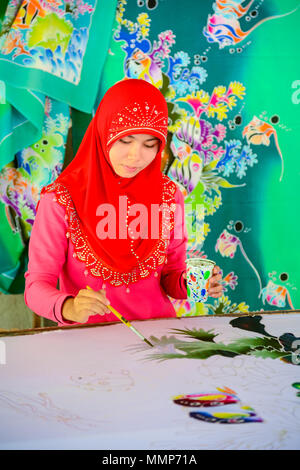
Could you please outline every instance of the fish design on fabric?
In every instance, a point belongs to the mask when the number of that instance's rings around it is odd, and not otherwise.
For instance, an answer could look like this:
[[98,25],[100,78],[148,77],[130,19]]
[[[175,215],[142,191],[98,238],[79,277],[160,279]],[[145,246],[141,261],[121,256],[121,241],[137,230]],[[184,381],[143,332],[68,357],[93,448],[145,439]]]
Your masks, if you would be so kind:
[[279,279],[278,280],[274,272],[268,275],[270,278],[266,286],[262,289],[260,294],[264,305],[266,301],[270,305],[275,306],[281,308],[285,307],[287,301],[291,309],[294,310],[293,301],[292,303],[291,295],[287,287],[292,287],[292,289],[296,289],[289,283],[287,283],[289,277],[287,273],[284,272],[279,275]]
[[[125,52],[126,56],[124,63],[124,70],[126,77],[137,78],[141,78],[152,83],[160,88],[164,88],[166,76],[171,88],[168,92],[172,95],[183,96],[188,92],[198,90],[200,84],[206,80],[207,76],[206,70],[198,65],[193,65],[189,71],[189,65],[191,60],[188,54],[184,51],[177,51],[174,56],[170,55],[171,48],[175,42],[175,35],[172,30],[166,30],[159,33],[156,40],[151,41],[148,39],[151,19],[147,13],[142,13],[138,15],[135,22],[124,18],[126,0],[120,0],[116,15],[116,20],[119,25],[113,37],[114,41],[122,41],[121,49]],[[162,71],[163,69],[167,71],[167,76]]]
[[[179,129],[173,134],[170,146],[172,152],[175,158],[169,170],[169,176],[181,185],[185,191],[186,196],[194,190],[203,174],[203,168],[210,162],[215,162],[214,166],[217,166],[217,160],[224,154],[224,149],[218,145],[221,140],[223,140],[226,134],[226,126],[219,124],[213,126],[207,121],[203,119],[197,119],[193,115],[181,121]],[[221,181],[219,177],[218,181]]]
[[218,393],[215,392],[209,393],[192,394],[178,395],[173,397],[173,402],[179,405],[190,407],[208,407],[224,405],[236,403],[240,401],[235,392],[227,387],[221,388],[217,387]]
[[246,137],[248,144],[269,146],[271,136],[273,135],[277,151],[278,151],[281,161],[281,172],[279,180],[280,181],[282,180],[284,171],[284,162],[282,153],[279,146],[278,138],[277,133],[274,127],[268,123],[254,116],[248,125],[244,129],[242,135]]
[[46,17],[47,11],[43,8],[42,3],[38,0],[24,0],[21,5],[13,23],[11,27],[15,29],[26,29],[31,28],[32,24],[38,16],[41,17]]
[[200,178],[202,174],[202,161],[200,157],[194,152],[190,157],[186,158],[183,162],[176,158],[173,163],[169,171],[169,176],[173,178],[177,182],[182,185],[184,189],[183,193],[187,194],[191,193],[198,183]]
[[252,408],[242,406],[241,410],[231,411],[214,411],[210,410],[210,412],[206,411],[194,411],[189,413],[189,416],[199,420],[212,423],[235,424],[255,422],[264,422],[255,412]]
[[195,117],[190,117],[182,122],[180,127],[176,134],[178,138],[182,141],[186,142],[195,150],[200,151],[204,148],[208,148],[212,145],[214,138],[218,143],[225,137],[226,133],[226,128],[224,125],[220,124],[213,127],[211,123],[203,119],[195,119]]
[[259,284],[259,289],[261,292],[262,286],[261,279],[257,270],[246,254],[245,250],[241,241],[238,236],[229,233],[225,228],[217,240],[215,247],[215,251],[220,253],[223,257],[227,257],[232,258],[234,257],[238,247],[240,247],[242,254],[247,262],[253,270],[258,280]]
[[259,26],[267,21],[284,17],[295,12],[299,7],[291,11],[281,15],[271,16],[263,19],[255,24],[252,28],[247,31],[243,31],[239,20],[244,17],[247,13],[254,0],[252,0],[244,7],[240,4],[243,3],[232,0],[218,0],[212,5],[215,12],[213,15],[208,15],[207,25],[203,28],[203,33],[209,43],[217,43],[220,50],[228,46],[233,46],[239,44],[244,40]]
[[141,50],[137,48],[133,53],[127,60],[125,66],[125,70],[127,78],[133,78],[146,80],[152,84],[157,87],[162,87],[162,74],[161,69],[152,59],[149,55],[145,53]]
[[280,307],[285,307],[286,302],[286,298],[288,302],[292,310],[293,309],[294,309],[291,299],[290,295],[287,289],[282,286],[274,284],[274,282],[273,281],[269,281],[267,285],[267,286],[262,289],[262,299],[264,304],[266,300],[270,305],[272,305]]
[[115,41],[122,41],[122,49],[126,55],[124,62],[124,71],[127,78],[132,78],[143,79],[158,87],[162,87],[163,82],[162,77],[162,73],[163,59],[168,58],[171,45],[175,43],[175,37],[172,31],[168,30],[160,33],[157,40],[152,44],[147,38],[149,31],[150,20],[147,14],[140,14],[135,24],[136,28],[133,30],[131,22],[123,18],[120,12],[116,15],[121,26],[114,36]]

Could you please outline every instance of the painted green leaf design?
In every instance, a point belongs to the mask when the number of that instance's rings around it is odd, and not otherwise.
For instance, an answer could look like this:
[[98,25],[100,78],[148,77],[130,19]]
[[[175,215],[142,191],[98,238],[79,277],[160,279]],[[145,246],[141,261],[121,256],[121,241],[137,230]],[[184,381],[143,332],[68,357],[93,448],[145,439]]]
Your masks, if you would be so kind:
[[286,356],[286,352],[282,352],[275,350],[267,350],[261,349],[263,350],[253,350],[251,353],[251,355],[256,356],[254,357],[268,358],[274,359],[283,358]]
[[175,333],[187,336],[204,341],[213,341],[216,336],[218,336],[218,332],[217,334],[213,333],[214,330],[210,330],[206,331],[202,329],[173,329],[172,331],[176,332]]

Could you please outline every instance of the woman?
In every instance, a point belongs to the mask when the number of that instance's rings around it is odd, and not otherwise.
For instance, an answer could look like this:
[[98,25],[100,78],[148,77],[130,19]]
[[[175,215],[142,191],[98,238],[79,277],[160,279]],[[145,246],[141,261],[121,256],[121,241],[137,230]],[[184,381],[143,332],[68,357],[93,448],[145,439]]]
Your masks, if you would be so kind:
[[[60,324],[105,322],[116,321],[116,317],[106,308],[109,303],[129,320],[175,316],[175,311],[168,297],[186,299],[185,263],[187,238],[184,222],[184,205],[182,193],[169,178],[161,173],[161,156],[166,140],[168,119],[167,104],[159,90],[143,80],[131,79],[119,82],[109,89],[103,98],[90,124],[74,159],[53,184],[43,188],[30,240],[28,269],[26,273],[25,302],[31,310]],[[210,282],[209,295],[216,297],[221,295],[220,275],[217,266]]]

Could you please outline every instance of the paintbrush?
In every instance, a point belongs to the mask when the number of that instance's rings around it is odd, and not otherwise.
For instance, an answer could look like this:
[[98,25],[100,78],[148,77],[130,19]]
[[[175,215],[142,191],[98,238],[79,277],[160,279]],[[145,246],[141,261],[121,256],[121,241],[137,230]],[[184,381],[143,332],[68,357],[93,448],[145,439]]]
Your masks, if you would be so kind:
[[[132,326],[128,320],[124,318],[121,314],[110,305],[107,305],[107,306],[112,313],[123,323],[128,327],[144,341],[149,345],[149,346],[154,347],[152,343],[143,336],[137,329]],[[90,286],[86,286],[87,289],[92,290],[93,290]]]

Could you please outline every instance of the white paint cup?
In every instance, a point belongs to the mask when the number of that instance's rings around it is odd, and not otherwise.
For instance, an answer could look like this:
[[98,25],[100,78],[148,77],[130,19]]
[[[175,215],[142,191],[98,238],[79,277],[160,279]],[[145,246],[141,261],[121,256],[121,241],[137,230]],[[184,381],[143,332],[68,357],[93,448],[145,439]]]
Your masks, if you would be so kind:
[[203,258],[191,258],[186,260],[187,270],[187,294],[189,299],[196,302],[206,302],[208,295],[209,280],[212,274],[213,269],[216,263],[213,261]]

